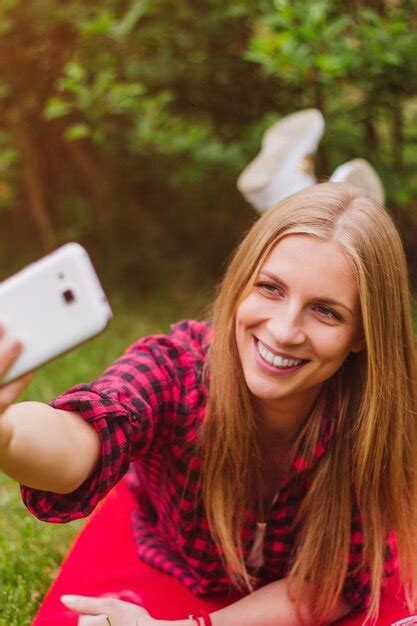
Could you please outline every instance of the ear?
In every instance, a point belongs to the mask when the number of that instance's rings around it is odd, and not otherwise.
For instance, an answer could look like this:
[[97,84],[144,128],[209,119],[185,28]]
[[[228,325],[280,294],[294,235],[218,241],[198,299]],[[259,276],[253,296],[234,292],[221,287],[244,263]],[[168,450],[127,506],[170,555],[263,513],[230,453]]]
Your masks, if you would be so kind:
[[351,352],[358,353],[364,350],[365,348],[365,339],[363,335],[364,334],[362,334],[353,345],[351,349]]

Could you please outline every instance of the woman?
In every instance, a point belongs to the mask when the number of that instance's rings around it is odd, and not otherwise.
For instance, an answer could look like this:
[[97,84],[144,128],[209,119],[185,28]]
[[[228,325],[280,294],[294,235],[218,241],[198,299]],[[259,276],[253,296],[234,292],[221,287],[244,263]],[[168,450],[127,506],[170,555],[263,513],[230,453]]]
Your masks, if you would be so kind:
[[[333,622],[353,609],[367,608],[370,619],[377,616],[382,582],[397,567],[390,547],[395,530],[403,582],[410,610],[417,606],[417,557],[415,551],[417,510],[417,468],[413,447],[417,437],[415,386],[416,374],[406,266],[400,238],[387,213],[374,201],[349,185],[327,182],[294,194],[263,215],[246,235],[229,266],[214,304],[211,324],[194,322],[177,323],[168,335],[156,335],[137,342],[93,384],[77,386],[47,406],[35,402],[6,407],[0,423],[0,467],[25,485],[22,490],[26,506],[41,519],[60,522],[85,516],[126,471],[131,461],[140,484],[136,528],[140,558],[177,577],[197,595],[225,592],[231,588],[247,595],[225,608],[205,616],[167,622],[153,619],[144,608],[127,603],[64,596],[64,603],[85,615],[84,624],[122,626],[155,624],[245,626]],[[10,405],[20,387],[4,388],[2,406]],[[13,359],[2,352],[3,370]]]

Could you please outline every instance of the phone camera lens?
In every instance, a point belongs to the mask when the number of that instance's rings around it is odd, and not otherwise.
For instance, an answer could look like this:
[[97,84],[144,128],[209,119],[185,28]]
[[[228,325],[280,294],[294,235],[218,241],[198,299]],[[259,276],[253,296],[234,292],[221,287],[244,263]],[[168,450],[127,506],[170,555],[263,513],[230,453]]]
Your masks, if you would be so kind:
[[74,292],[70,289],[68,289],[64,291],[62,295],[66,303],[69,304],[75,301],[75,297]]

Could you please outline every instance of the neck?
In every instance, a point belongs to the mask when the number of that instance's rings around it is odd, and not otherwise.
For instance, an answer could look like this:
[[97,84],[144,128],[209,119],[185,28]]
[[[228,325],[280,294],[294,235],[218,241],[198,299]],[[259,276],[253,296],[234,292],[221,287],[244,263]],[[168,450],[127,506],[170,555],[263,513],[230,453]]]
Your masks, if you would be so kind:
[[289,449],[293,446],[312,411],[314,407],[319,394],[318,393],[307,402],[301,402],[296,406],[293,402],[291,406],[277,405],[274,401],[270,402],[254,398],[254,408],[260,419],[262,434],[262,438],[267,448],[278,448]]

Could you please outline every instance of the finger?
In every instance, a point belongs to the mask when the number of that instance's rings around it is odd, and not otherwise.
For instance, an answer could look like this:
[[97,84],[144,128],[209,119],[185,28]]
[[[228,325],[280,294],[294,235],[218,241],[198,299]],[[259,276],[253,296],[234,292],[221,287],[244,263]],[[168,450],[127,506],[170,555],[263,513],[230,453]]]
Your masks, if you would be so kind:
[[122,590],[118,592],[114,592],[100,595],[101,598],[110,597],[121,601],[130,603],[139,606],[143,606],[143,599],[140,595],[133,591],[129,589],[125,590]]
[[33,373],[26,375],[11,383],[6,386],[0,390],[0,412],[1,412],[16,400],[20,394],[27,386],[33,377]]
[[62,603],[69,608],[82,614],[93,616],[105,614],[109,612],[109,608],[114,601],[114,600],[106,598],[99,598],[75,595],[64,595],[60,597]]
[[103,615],[99,616],[91,616],[81,615],[78,620],[78,626],[111,626],[111,621],[108,617]]
[[0,355],[0,379],[9,370],[11,366],[16,360],[22,351],[23,347],[22,343],[17,340],[13,340],[5,347],[4,347]]

